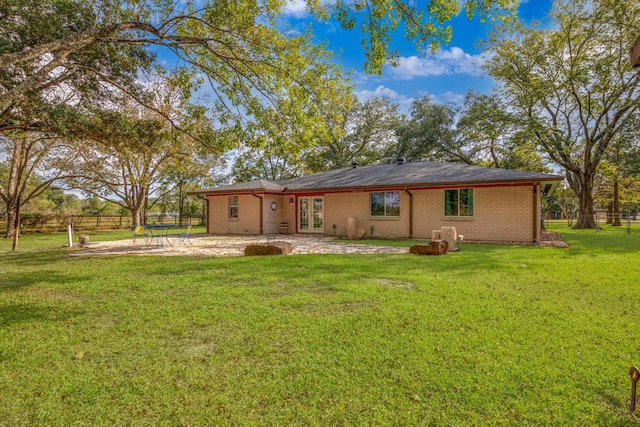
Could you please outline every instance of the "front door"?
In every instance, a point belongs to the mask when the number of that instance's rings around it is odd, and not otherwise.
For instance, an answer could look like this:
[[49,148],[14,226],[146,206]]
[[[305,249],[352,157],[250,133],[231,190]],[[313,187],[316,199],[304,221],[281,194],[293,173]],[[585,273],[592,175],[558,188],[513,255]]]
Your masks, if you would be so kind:
[[298,200],[298,228],[299,232],[303,232],[324,233],[324,202],[323,197],[300,197]]

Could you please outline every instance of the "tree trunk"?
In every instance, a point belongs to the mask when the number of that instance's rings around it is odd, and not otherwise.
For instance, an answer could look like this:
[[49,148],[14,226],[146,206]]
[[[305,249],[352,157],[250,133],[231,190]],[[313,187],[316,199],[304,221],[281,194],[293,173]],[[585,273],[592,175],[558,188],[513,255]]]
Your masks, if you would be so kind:
[[613,207],[612,205],[614,219],[612,225],[612,226],[617,227],[621,226],[621,215],[619,205],[619,183],[615,179],[613,189]]
[[13,238],[14,234],[15,222],[15,207],[10,201],[7,205],[6,213],[7,212],[6,232],[4,237],[8,239]]
[[18,201],[15,205],[15,214],[13,235],[13,239],[12,250],[15,251],[18,249],[18,243],[20,228],[20,202]]
[[607,206],[607,215],[606,224],[609,225],[613,223],[613,211],[614,213],[613,205],[612,203],[608,203]]
[[593,179],[588,176],[580,180],[579,185],[580,190],[578,194],[579,205],[578,218],[576,224],[573,228],[576,229],[596,229],[596,224],[594,216],[594,208],[592,186],[593,188]]
[[134,228],[138,226],[143,224],[142,219],[142,208],[140,207],[134,207],[136,208],[131,208],[130,211],[132,218],[132,228]]

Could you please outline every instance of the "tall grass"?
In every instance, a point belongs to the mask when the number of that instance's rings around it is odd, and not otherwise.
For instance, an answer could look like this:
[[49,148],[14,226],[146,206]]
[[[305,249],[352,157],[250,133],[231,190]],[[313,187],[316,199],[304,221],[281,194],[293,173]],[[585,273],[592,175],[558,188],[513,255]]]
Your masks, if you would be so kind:
[[66,258],[65,235],[25,236],[17,253],[10,252],[8,242],[0,242],[0,425],[599,425],[634,425],[639,417],[629,412],[629,366],[640,363],[640,300],[640,229],[627,236],[623,230],[577,231],[554,225],[570,245],[568,249],[462,244],[462,251],[441,257],[402,255],[313,255],[278,257],[197,258],[149,257]]

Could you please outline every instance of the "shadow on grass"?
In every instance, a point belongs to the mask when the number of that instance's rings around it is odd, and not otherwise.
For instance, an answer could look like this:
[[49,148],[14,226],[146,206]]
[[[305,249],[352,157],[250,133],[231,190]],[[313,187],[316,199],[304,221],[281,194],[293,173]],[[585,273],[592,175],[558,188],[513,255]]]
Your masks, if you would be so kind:
[[27,250],[11,252],[5,252],[0,259],[0,265],[4,262],[10,263],[11,265],[15,265],[19,264],[24,265],[42,265],[51,262],[59,261],[68,249],[66,251],[62,249],[48,249],[44,250]]
[[[605,425],[614,427],[618,427],[636,425],[640,425],[640,417],[635,413],[631,412],[630,407],[630,399],[622,401],[618,398],[608,393],[603,393],[600,397],[603,404],[608,410],[601,413],[597,419],[597,425]],[[612,412],[618,415],[615,419],[610,416]]]
[[37,271],[31,271],[27,273],[15,273],[3,274],[0,283],[0,293],[14,291],[37,284],[47,283],[56,284],[69,284],[85,282],[91,277],[89,273],[82,276],[72,275],[68,273],[60,273],[59,271],[45,270],[39,270]]
[[0,326],[3,327],[30,322],[38,321],[42,322],[61,321],[67,321],[71,318],[84,314],[77,310],[70,310],[55,306],[44,306],[24,303],[26,304],[13,304],[2,306],[0,313]]

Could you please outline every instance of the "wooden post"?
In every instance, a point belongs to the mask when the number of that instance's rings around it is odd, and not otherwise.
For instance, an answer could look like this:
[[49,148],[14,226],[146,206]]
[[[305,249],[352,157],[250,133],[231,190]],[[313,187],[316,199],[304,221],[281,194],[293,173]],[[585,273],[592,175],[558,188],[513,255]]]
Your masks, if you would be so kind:
[[70,222],[68,222],[67,227],[68,246],[69,248],[73,247],[73,241],[72,234],[73,224]]
[[632,412],[635,412],[636,404],[636,398],[637,384],[640,379],[640,370],[637,366],[632,366],[629,372],[631,379],[631,395],[630,408]]

